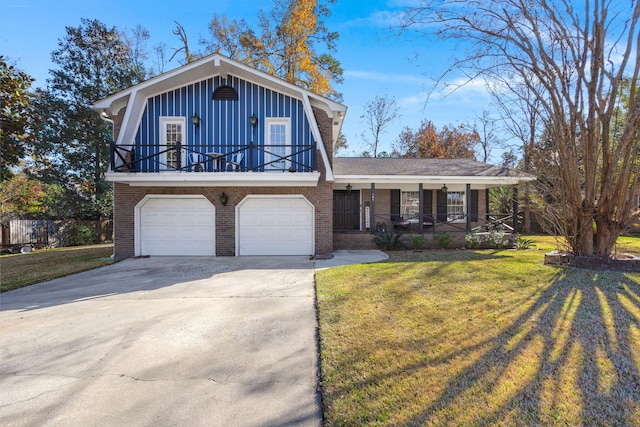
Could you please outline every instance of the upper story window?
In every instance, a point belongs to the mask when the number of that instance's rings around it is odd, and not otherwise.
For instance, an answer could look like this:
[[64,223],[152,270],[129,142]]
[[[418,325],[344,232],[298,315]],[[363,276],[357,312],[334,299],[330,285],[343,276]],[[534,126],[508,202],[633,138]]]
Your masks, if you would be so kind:
[[265,148],[265,170],[274,170],[285,171],[290,167],[291,161],[288,157],[291,152],[291,122],[289,118],[265,118],[266,133]]
[[183,117],[160,117],[160,134],[161,140],[160,153],[160,169],[176,169],[180,167],[180,163],[184,163],[184,155],[183,150],[178,151],[175,147],[178,144],[183,144],[185,137],[186,119]]

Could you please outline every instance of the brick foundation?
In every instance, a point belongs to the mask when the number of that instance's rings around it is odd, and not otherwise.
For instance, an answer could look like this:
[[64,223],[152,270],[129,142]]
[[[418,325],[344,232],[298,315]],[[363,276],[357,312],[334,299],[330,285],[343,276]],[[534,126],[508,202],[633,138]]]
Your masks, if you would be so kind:
[[333,244],[334,250],[354,250],[377,249],[377,247],[374,241],[374,235],[367,233],[333,233]]

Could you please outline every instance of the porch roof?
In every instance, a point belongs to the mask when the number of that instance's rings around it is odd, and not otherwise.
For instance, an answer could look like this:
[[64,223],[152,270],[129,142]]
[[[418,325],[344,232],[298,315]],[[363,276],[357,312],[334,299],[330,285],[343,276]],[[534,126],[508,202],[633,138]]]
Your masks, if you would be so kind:
[[347,183],[410,183],[414,182],[460,184],[465,183],[495,186],[516,184],[521,181],[535,181],[535,176],[512,169],[499,167],[470,159],[450,159],[430,158],[426,159],[404,158],[344,158],[336,157],[334,161],[334,173],[336,184]]

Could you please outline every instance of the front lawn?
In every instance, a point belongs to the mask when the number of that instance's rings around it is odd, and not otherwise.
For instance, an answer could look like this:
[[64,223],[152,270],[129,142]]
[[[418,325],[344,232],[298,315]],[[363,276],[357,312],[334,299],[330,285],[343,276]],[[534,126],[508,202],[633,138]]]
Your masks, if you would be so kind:
[[[317,272],[324,418],[326,426],[399,425],[640,425],[640,275],[543,266],[543,253],[555,248],[551,238],[533,237],[539,246],[527,251],[463,250],[391,253],[389,262],[333,268]],[[622,238],[619,252],[640,253],[640,238]]]
[[113,259],[109,258],[113,252],[113,246],[109,244],[39,250],[26,254],[4,255],[0,257],[0,293],[21,287],[99,267],[113,263]]

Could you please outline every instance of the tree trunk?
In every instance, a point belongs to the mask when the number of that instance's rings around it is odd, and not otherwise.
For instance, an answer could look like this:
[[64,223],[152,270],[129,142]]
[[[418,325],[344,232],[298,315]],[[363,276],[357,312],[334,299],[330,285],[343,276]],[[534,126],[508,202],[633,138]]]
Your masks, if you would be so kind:
[[590,256],[594,255],[594,242],[593,219],[593,215],[589,212],[583,212],[579,214],[576,230],[577,235],[576,238],[576,246],[573,248],[577,255],[586,256]]
[[597,229],[594,237],[595,243],[595,252],[594,254],[600,257],[607,258],[611,256],[621,230],[614,224],[608,224],[608,226],[597,220]]

